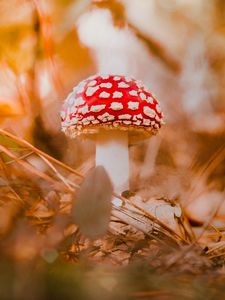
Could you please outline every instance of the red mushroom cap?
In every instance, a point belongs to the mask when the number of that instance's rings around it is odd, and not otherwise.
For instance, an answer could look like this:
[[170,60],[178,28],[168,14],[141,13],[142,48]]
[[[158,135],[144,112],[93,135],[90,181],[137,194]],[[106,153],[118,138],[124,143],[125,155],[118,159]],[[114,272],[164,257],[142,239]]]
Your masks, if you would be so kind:
[[158,133],[157,132],[163,123],[163,115],[159,104],[153,95],[143,86],[142,82],[124,76],[116,75],[94,75],[81,82],[68,96],[64,103],[61,113],[62,129],[66,134],[72,137],[83,134],[95,134],[101,129],[110,129],[129,130],[130,136],[143,137]]

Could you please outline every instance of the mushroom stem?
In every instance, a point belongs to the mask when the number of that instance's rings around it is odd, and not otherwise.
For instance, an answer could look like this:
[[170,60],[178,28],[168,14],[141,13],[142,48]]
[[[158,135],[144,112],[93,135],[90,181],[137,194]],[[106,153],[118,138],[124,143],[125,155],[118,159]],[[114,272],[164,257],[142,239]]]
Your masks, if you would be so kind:
[[129,162],[128,139],[128,133],[125,131],[115,130],[110,131],[102,131],[98,133],[96,140],[96,166],[101,165],[105,168],[109,175],[113,184],[115,192],[120,193],[120,194],[124,191],[129,189]]

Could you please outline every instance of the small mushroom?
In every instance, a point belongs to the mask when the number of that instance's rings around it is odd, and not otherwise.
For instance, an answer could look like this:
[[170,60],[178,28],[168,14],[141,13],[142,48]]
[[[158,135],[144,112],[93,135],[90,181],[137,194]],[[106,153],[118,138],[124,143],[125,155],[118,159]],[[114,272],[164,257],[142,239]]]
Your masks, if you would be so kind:
[[125,190],[129,190],[129,162],[128,141],[133,142],[150,136],[157,133],[163,123],[163,115],[158,102],[153,94],[146,89],[141,82],[124,76],[116,75],[99,75],[97,74],[86,79],[73,89],[72,93],[70,93],[64,103],[61,113],[62,125],[62,129],[66,134],[72,138],[78,136],[95,137],[96,141],[96,165],[102,165],[109,174],[116,192],[121,193]]

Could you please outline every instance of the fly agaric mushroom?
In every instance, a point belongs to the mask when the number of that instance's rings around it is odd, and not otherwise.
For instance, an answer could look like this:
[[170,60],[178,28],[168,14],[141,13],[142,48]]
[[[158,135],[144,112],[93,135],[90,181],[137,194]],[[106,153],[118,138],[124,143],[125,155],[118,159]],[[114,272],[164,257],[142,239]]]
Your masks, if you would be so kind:
[[61,113],[62,125],[62,129],[69,137],[83,136],[96,137],[96,165],[102,165],[109,174],[116,192],[121,193],[126,190],[129,190],[129,163],[128,140],[134,141],[145,138],[157,133],[163,123],[163,115],[159,104],[153,95],[143,86],[142,82],[134,80],[133,78],[116,75],[94,75],[81,82],[68,96],[64,103]]

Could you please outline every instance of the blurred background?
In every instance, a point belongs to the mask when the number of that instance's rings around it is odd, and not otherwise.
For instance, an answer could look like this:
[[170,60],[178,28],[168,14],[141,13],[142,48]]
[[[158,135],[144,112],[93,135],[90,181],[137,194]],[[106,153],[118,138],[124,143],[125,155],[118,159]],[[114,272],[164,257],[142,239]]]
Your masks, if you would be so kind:
[[[0,0],[0,127],[26,140],[47,154],[84,173],[94,165],[95,143],[87,140],[69,140],[61,131],[59,114],[63,101],[74,86],[87,77],[98,72],[129,75],[144,82],[160,101],[165,117],[166,124],[157,136],[139,144],[130,146],[131,174],[131,188],[145,198],[162,197],[178,201],[186,211],[191,225],[200,226],[205,223],[219,202],[219,208],[211,224],[217,227],[221,235],[225,228],[225,205],[220,201],[224,198],[225,176],[225,0],[220,0],[32,0]],[[33,267],[34,258],[41,256],[43,261],[38,267],[38,283],[43,285],[42,271],[43,265],[53,261],[58,257],[58,250],[51,250],[50,254],[36,245],[44,242],[42,236],[36,236],[36,226],[30,230],[19,227],[13,232],[16,223],[23,213],[10,205],[11,198],[7,196],[8,206],[1,204],[0,211],[0,232],[3,239],[0,248],[8,274],[6,279],[2,279],[3,285],[22,272],[30,272]],[[3,166],[1,172],[10,177],[12,181],[18,180],[26,189],[21,198],[37,197],[45,199],[52,199],[49,195],[50,187],[42,183],[37,193],[37,181],[27,176],[25,181],[16,169],[8,171]],[[2,290],[1,299],[30,299],[44,299],[38,286],[31,285],[36,291],[36,298],[31,291],[23,298],[27,283],[26,279],[15,283],[11,296]],[[100,278],[107,278],[99,283],[99,287],[94,294],[87,296],[80,287],[80,291],[84,298],[97,299],[104,289],[108,294],[116,285],[116,279],[101,269],[97,269]],[[31,156],[28,163],[42,172],[48,172],[40,157]],[[87,267],[81,264],[71,280],[80,286],[80,274],[84,274]],[[9,143],[0,135],[0,144],[9,149],[16,148],[15,144]],[[96,284],[92,282],[94,272],[84,278],[86,283],[91,288]],[[8,257],[23,261],[22,267],[7,261]],[[20,248],[20,239],[23,235],[25,245],[29,239],[29,248]],[[5,197],[6,193],[2,178],[1,197]],[[64,279],[71,273],[66,268]],[[52,285],[51,281],[48,286],[53,293]],[[25,218],[32,215],[30,209]],[[61,266],[56,265],[56,274]],[[4,215],[10,211],[8,219]],[[133,272],[138,276],[138,268]],[[42,225],[36,221],[35,226]],[[104,299],[112,297],[107,294]],[[32,187],[36,193],[31,193]],[[50,273],[45,273],[46,279]],[[43,215],[37,217],[39,221]]]
[[[1,127],[29,141],[35,146],[75,168],[87,169],[94,164],[94,144],[89,141],[69,140],[61,133],[59,113],[63,101],[75,85],[85,78],[97,72],[129,75],[143,81],[158,98],[161,103],[166,123],[159,136],[139,145],[135,145],[130,148],[132,189],[142,189],[141,183],[145,184],[153,174],[158,174],[153,178],[157,183],[147,189],[157,189],[158,182],[162,182],[167,196],[175,197],[200,181],[203,189],[210,184],[212,189],[223,190],[225,175],[223,164],[224,152],[225,84],[225,4],[223,0],[196,1],[174,0],[125,0],[121,1],[97,0],[90,1],[86,0],[74,1],[70,0],[36,1],[8,0],[0,2],[1,19],[0,24],[0,119]],[[193,184],[189,179],[197,176],[198,171],[214,156],[220,155],[218,161],[207,176],[196,179]],[[213,182],[209,182],[208,177],[212,178],[219,174]]]

